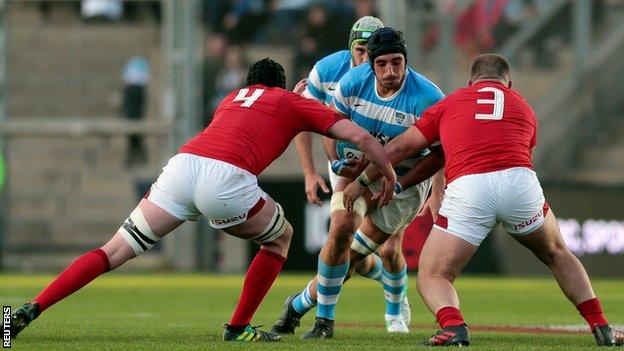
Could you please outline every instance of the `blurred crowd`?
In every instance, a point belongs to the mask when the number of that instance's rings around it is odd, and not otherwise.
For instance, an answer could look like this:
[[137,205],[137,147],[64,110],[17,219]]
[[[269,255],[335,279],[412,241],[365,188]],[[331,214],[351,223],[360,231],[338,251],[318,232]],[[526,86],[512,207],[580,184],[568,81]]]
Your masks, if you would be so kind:
[[[455,44],[470,57],[474,57],[480,53],[502,49],[505,43],[524,26],[537,20],[553,6],[558,5],[552,0],[475,0],[468,6],[464,6],[470,2],[454,1],[429,1],[421,1],[423,7],[438,13],[447,13],[451,12],[456,14],[455,29]],[[545,25],[541,27],[528,43],[527,48],[533,52],[535,67],[546,69],[554,67],[557,62],[557,53],[560,48],[570,43],[572,32],[572,2],[567,1]],[[423,47],[426,51],[436,46],[440,29],[434,23],[428,30],[423,42]],[[604,19],[605,0],[592,0],[592,20],[595,25]]]
[[206,54],[204,64],[204,87],[203,101],[205,108],[205,116],[210,116],[212,111],[223,97],[233,89],[240,87],[244,82],[247,70],[246,46],[268,44],[292,47],[292,62],[286,64],[291,67],[292,77],[290,82],[291,86],[295,79],[306,77],[309,71],[316,61],[333,52],[346,48],[350,27],[360,17],[367,15],[375,15],[375,0],[216,0],[204,1],[203,22],[208,33],[206,43]]
[[[293,85],[296,79],[305,77],[317,60],[331,53],[345,48],[350,27],[359,17],[367,15],[377,16],[376,0],[205,0],[203,21],[208,34],[207,39],[204,78],[204,102],[207,117],[227,92],[242,85],[247,66],[246,45],[267,44],[292,47],[293,60],[290,64],[294,77],[289,84]],[[498,50],[525,25],[537,20],[556,3],[551,0],[408,0],[409,5],[430,15],[425,17],[421,49],[425,54],[434,51],[439,41],[439,26],[436,14],[454,13],[455,18],[455,46],[471,58],[483,52]],[[572,3],[568,2],[555,13],[553,18],[534,35],[527,45],[534,67],[541,69],[549,69],[557,65],[559,50],[571,42]],[[593,21],[598,24],[604,17],[604,0],[592,0]]]
[[[335,51],[346,49],[349,29],[358,18],[367,15],[377,16],[377,0],[201,0],[201,20],[206,33],[206,43],[204,47],[204,63],[202,101],[204,108],[204,116],[210,116],[219,102],[228,92],[241,86],[244,82],[248,65],[248,50],[250,46],[270,48],[274,46],[288,49],[292,62],[283,62],[289,70],[289,85],[306,76],[316,61]],[[435,50],[439,41],[440,32],[439,15],[452,13],[455,19],[454,41],[457,48],[470,58],[487,51],[499,51],[522,27],[537,20],[558,2],[551,0],[407,0],[409,6],[424,14],[422,23],[407,22],[411,25],[421,25],[423,35],[420,50],[425,54]],[[39,2],[43,20],[52,16],[55,7],[72,5],[86,23],[129,21],[145,18],[160,22],[162,9],[159,1],[153,0],[132,1],[114,0],[76,0],[63,2],[45,1]],[[555,14],[531,39],[523,52],[530,56],[534,67],[538,69],[550,69],[558,64],[560,48],[568,45],[572,39],[572,1],[568,1]],[[598,24],[604,17],[605,0],[591,0],[594,23]]]

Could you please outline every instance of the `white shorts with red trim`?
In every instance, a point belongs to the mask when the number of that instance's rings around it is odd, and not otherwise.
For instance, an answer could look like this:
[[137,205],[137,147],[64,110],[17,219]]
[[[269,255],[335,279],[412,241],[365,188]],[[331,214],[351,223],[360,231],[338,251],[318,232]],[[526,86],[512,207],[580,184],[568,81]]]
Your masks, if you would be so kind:
[[519,167],[494,172],[462,176],[448,184],[442,204],[434,227],[460,238],[476,246],[500,223],[510,235],[523,235],[533,232],[543,224],[549,206],[545,201],[540,183],[534,171],[523,167]]
[[157,180],[152,186],[147,199],[177,218],[184,220],[195,220],[201,213],[208,218],[211,226],[218,229],[230,227],[242,223],[259,210],[259,206],[255,206],[267,198],[267,194],[258,186],[256,177],[251,173],[236,166],[222,161],[186,153],[182,153],[174,156],[170,159]]

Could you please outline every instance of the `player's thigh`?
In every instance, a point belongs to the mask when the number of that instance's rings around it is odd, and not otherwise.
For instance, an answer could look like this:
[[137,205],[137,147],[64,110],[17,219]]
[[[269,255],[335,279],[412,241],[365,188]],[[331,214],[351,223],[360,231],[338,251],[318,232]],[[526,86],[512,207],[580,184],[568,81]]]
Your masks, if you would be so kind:
[[379,253],[382,258],[394,259],[398,258],[402,256],[402,240],[405,232],[405,228],[401,228],[395,234],[388,237],[387,239],[379,249]]
[[286,219],[283,209],[271,197],[267,196],[265,202],[260,210],[255,214],[242,223],[233,226],[222,228],[227,233],[243,239],[252,240],[260,239],[261,242],[268,238],[261,238],[262,234],[271,235],[268,233],[274,233],[285,232],[288,228],[292,232],[290,225]]
[[514,235],[513,237],[521,244],[529,249],[541,260],[546,263],[550,261],[557,250],[567,250],[556,218],[551,208],[546,213],[543,223],[536,229],[524,235]]
[[336,240],[341,240],[345,238],[351,238],[362,223],[362,218],[361,214],[343,209],[339,209],[335,210],[332,210],[330,217],[330,223],[328,235],[328,242]]
[[155,235],[159,237],[162,237],[169,233],[183,223],[185,222],[158,206],[147,199],[142,199],[137,207],[140,209],[147,224]]
[[339,176],[334,174],[330,168],[330,183],[332,187],[332,192],[335,193],[341,191],[343,191],[347,186],[349,184],[354,180],[349,178]]
[[150,248],[161,238],[165,236],[184,222],[153,203],[146,199],[142,199],[138,205],[111,239],[102,248],[106,253],[112,268],[115,268],[122,264],[126,261],[144,252]]
[[437,277],[442,276],[452,282],[461,272],[467,263],[476,251],[478,246],[470,243],[460,237],[433,227],[431,232],[426,240],[419,258],[419,270],[418,274],[419,280],[431,277]]
[[377,227],[373,222],[370,216],[365,216],[363,220],[358,229],[358,231],[377,244],[381,246],[383,244],[393,235],[387,234]]

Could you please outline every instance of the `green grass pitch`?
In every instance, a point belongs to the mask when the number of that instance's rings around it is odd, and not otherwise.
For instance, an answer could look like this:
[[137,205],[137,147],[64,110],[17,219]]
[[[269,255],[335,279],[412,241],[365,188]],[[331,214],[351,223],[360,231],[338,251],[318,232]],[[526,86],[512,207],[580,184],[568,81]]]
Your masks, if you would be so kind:
[[[398,350],[431,349],[420,344],[436,330],[434,319],[422,303],[415,288],[414,274],[410,274],[410,299],[412,303],[412,331],[405,335],[389,335],[383,327],[384,307],[382,289],[377,283],[358,277],[346,283],[337,308],[337,326],[334,340],[302,342],[298,337],[312,325],[313,313],[305,317],[295,336],[286,336],[280,344],[227,344],[221,341],[222,324],[228,320],[236,303],[242,282],[242,276],[188,275],[127,275],[112,273],[98,279],[89,286],[51,308],[13,340],[12,348],[16,350],[243,350]],[[589,333],[531,333],[527,331],[491,331],[500,326],[584,325],[583,321],[559,290],[554,280],[546,278],[461,277],[456,284],[462,303],[462,309],[467,322],[473,326],[471,348],[477,350],[579,350],[595,348],[593,338]],[[285,297],[303,288],[311,275],[281,275],[254,318],[254,324],[270,327],[280,314]],[[15,308],[33,296],[51,280],[53,276],[0,275],[0,301]],[[624,325],[624,280],[594,280],[594,287],[612,324]]]

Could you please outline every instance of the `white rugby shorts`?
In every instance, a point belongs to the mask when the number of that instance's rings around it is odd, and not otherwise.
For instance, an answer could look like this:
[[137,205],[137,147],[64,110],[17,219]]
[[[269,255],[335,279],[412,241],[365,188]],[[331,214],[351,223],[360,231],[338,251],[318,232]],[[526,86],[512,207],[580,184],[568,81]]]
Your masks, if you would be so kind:
[[523,167],[518,167],[494,172],[461,176],[453,181],[447,186],[437,220],[434,227],[448,233],[456,236],[477,247],[500,222],[510,235],[521,235],[533,232],[543,224],[547,208],[540,183],[534,171]]
[[[389,235],[393,235],[411,223],[426,200],[432,184],[432,179],[430,178],[420,183],[407,189],[385,206],[374,210],[368,214],[374,224],[383,232]],[[329,176],[333,191],[340,177],[331,171],[331,164],[328,162]],[[373,193],[381,188],[381,178],[368,187]]]
[[[414,186],[408,188],[393,199],[390,203],[383,207],[374,209],[369,215],[373,223],[383,232],[389,235],[393,235],[410,224],[427,199],[432,183],[432,178],[430,178]],[[379,180],[368,187],[373,191],[379,191],[382,182]]]
[[251,173],[236,166],[222,161],[186,153],[182,153],[174,156],[170,159],[157,180],[152,186],[147,199],[177,218],[184,220],[195,220],[202,214],[208,218],[211,226],[218,229],[230,227],[245,222],[249,211],[261,198],[266,200],[267,194],[258,186],[256,177]]

